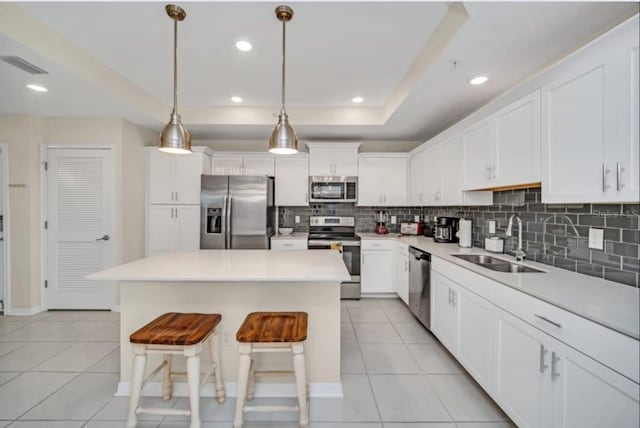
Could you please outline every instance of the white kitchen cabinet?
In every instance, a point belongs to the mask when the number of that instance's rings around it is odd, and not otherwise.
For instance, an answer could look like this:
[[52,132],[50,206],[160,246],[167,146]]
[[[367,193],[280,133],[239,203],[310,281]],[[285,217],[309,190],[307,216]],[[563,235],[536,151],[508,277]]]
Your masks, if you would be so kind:
[[294,238],[290,239],[284,238],[279,237],[278,239],[271,239],[271,250],[307,250],[307,239],[300,239]]
[[399,206],[406,205],[407,201],[407,159],[406,155],[390,154],[378,154],[374,155],[369,154],[365,155],[360,155],[358,169],[358,206]]
[[396,247],[394,267],[395,273],[395,279],[396,291],[401,300],[408,305],[409,291],[409,262],[408,247],[406,244],[398,243]]
[[[475,194],[480,195],[484,194],[486,200],[488,201],[487,205],[490,205],[492,201],[492,196],[490,192],[464,192],[462,190],[462,182],[464,173],[463,168],[463,150],[462,135],[457,133],[440,143],[441,151],[441,186],[439,189],[439,198],[438,202],[443,205],[458,205],[467,202],[472,202],[472,200],[466,201],[464,197],[467,193],[470,195]],[[489,198],[486,197],[488,193]],[[484,200],[480,202],[484,203]]]
[[460,309],[459,288],[451,280],[436,272],[431,272],[431,330],[452,354],[457,354],[459,334],[458,330],[459,322],[459,307]]
[[147,216],[147,243],[146,256],[152,256],[164,252],[180,250],[196,250],[200,248],[200,206],[190,205],[149,205]]
[[493,115],[491,120],[495,120],[495,159],[492,165],[492,187],[512,186],[540,182],[540,90],[536,91],[510,104]]
[[458,358],[463,365],[481,386],[490,391],[493,389],[493,339],[494,305],[479,296],[460,287],[458,291],[459,297],[459,335]]
[[613,202],[638,201],[638,146],[637,129],[638,117],[637,72],[638,24],[632,20],[612,34],[596,43],[559,67],[550,81],[542,87],[542,200],[547,203],[596,202]]
[[409,193],[408,197],[410,205],[419,206],[425,205],[425,151],[421,151],[411,156],[409,160]]
[[204,169],[203,164],[209,164],[209,155],[204,151],[194,149],[193,153],[182,155],[163,153],[154,148],[147,150],[146,162],[147,166],[147,196],[149,204],[200,204],[200,175],[209,171]]
[[275,202],[277,206],[308,206],[309,202],[309,169],[308,158],[306,154],[295,155],[277,156],[275,162]]
[[[394,280],[394,273],[393,264],[394,258],[393,250],[387,246],[394,243],[392,241],[380,242],[380,249],[369,249],[364,246],[361,250],[361,289],[362,293],[395,293],[396,291]],[[377,244],[375,241],[366,241],[369,246]]]
[[225,153],[212,156],[212,170],[214,175],[224,175],[265,176],[274,176],[275,172],[275,161],[273,155],[265,154],[254,154],[250,155],[239,153],[229,154]]
[[499,310],[498,312],[495,350],[496,354],[494,364],[496,377],[494,399],[520,428],[542,428],[551,426],[551,394],[547,386],[547,380],[550,375],[549,363],[551,355],[545,334],[506,312]]
[[424,175],[424,196],[423,200],[426,205],[437,205],[442,196],[442,175],[443,171],[442,166],[442,146],[439,144],[429,148],[425,152]]
[[596,361],[555,339],[505,311],[499,310],[497,322],[496,352],[495,367],[496,379],[495,400],[519,427],[583,428],[614,427],[636,427],[639,418],[640,392],[637,384]]
[[474,124],[467,129],[463,131],[464,167],[463,190],[470,190],[488,188],[492,187],[492,183],[495,171],[495,122],[488,117]]
[[311,176],[358,176],[358,148],[361,143],[307,143],[309,150],[309,172]]

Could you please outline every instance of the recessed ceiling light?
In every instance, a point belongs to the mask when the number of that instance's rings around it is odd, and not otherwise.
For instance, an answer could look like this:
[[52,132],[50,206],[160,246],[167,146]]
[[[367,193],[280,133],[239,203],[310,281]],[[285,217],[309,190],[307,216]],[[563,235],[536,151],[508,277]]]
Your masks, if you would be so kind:
[[480,85],[485,83],[488,81],[488,77],[484,75],[476,75],[478,76],[474,76],[468,79],[468,82],[472,85]]
[[45,87],[35,84],[27,84],[26,87],[34,91],[39,92],[48,92],[48,89]]
[[231,99],[232,102],[236,103],[240,103],[244,100],[241,97],[237,96],[232,96]]
[[244,41],[243,40],[236,42],[236,48],[241,51],[246,52],[251,51],[253,47],[252,46],[248,41]]
[[363,98],[358,96],[359,97],[356,97],[352,98],[352,102],[355,103],[361,103],[365,100]]

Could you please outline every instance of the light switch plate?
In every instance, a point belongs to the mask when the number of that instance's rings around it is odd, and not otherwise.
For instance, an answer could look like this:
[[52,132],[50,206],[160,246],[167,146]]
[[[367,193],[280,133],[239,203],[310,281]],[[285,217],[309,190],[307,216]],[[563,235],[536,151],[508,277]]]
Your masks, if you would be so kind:
[[488,222],[489,228],[489,233],[491,234],[495,234],[496,232],[496,222],[495,220],[491,220]]
[[414,222],[419,223],[420,221],[420,216],[418,215],[414,215]]
[[300,216],[295,216],[295,220],[294,220],[296,224],[300,223]]
[[392,215],[391,218],[391,224],[396,224],[397,222],[397,217],[394,215]]
[[589,228],[589,239],[588,246],[590,249],[594,249],[603,250],[604,248],[604,230],[597,228]]

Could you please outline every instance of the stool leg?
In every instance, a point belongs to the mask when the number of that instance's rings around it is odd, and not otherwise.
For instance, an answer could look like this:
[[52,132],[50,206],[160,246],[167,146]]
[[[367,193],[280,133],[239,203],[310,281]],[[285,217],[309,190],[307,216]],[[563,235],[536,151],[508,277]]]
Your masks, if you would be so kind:
[[255,362],[253,358],[252,357],[250,366],[248,382],[246,400],[250,401],[253,400],[255,392]]
[[301,427],[306,427],[309,423],[306,383],[306,371],[303,343],[293,343],[292,347],[294,368],[297,392],[299,404],[300,416],[299,423]]
[[211,351],[212,361],[215,366],[214,373],[215,379],[216,399],[219,404],[223,404],[226,398],[225,389],[221,369],[221,361],[219,348],[219,344],[217,332],[214,332],[210,339],[210,347]]
[[200,428],[201,425],[199,409],[200,373],[200,359],[199,355],[187,356],[187,374],[189,390],[189,396],[191,416],[191,421],[190,428]]
[[164,357],[165,366],[163,372],[163,400],[166,401],[170,400],[172,397],[172,382],[170,374],[171,374],[172,362],[172,354],[165,354]]
[[133,350],[134,354],[134,358],[132,370],[132,379],[130,387],[130,396],[129,411],[126,426],[128,428],[135,428],[137,421],[136,411],[138,407],[145,373],[147,358],[144,347],[137,347],[135,344]]
[[247,387],[251,361],[251,353],[252,345],[247,343],[239,343],[239,359],[237,385],[237,394],[235,416],[233,424],[234,428],[240,428],[243,424],[243,414],[244,404],[247,392]]

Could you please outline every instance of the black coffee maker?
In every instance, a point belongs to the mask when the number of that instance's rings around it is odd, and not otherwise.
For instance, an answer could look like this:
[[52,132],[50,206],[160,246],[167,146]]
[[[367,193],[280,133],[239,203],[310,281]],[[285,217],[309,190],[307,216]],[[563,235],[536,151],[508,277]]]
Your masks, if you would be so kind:
[[458,242],[458,237],[456,236],[459,228],[459,217],[438,217],[435,225],[434,240],[435,242],[450,243],[454,243]]

